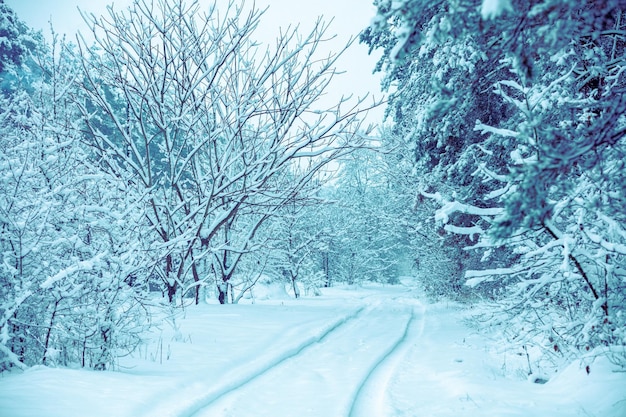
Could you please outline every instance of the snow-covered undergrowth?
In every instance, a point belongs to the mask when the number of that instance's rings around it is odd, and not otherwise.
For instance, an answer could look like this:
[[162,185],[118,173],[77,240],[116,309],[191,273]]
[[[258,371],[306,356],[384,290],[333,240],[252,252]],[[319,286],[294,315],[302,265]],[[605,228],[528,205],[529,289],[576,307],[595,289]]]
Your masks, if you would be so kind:
[[327,288],[321,297],[288,298],[276,291],[266,291],[264,296],[235,305],[202,305],[181,311],[171,327],[171,317],[149,335],[149,342],[131,357],[123,358],[116,372],[105,372],[37,367],[21,372],[0,375],[0,416],[5,417],[65,417],[256,416],[569,416],[622,417],[626,415],[626,373],[619,372],[608,362],[596,360],[589,375],[581,364],[573,364],[557,374],[547,376],[547,383],[536,384],[524,376],[525,359],[514,352],[506,352],[464,324],[465,311],[457,305],[446,303],[427,303],[419,293],[403,285]]

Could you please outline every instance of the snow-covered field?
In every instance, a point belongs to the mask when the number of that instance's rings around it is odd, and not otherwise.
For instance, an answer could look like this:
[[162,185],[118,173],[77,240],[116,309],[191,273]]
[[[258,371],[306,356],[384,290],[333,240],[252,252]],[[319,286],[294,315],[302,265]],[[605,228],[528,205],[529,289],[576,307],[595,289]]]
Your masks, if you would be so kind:
[[545,384],[536,384],[521,376],[524,362],[519,360],[519,372],[515,373],[515,354],[508,355],[464,325],[462,309],[446,303],[430,304],[415,290],[401,285],[327,289],[322,296],[295,300],[275,291],[269,299],[238,305],[205,305],[187,308],[175,321],[176,329],[166,323],[153,333],[151,341],[131,358],[122,359],[118,372],[103,372],[37,367],[22,373],[0,375],[0,417],[127,417],[306,416],[338,417],[343,416],[536,416],[556,417],[587,416],[626,417],[626,372],[615,372],[610,364],[596,360],[589,375],[576,364],[555,375]]

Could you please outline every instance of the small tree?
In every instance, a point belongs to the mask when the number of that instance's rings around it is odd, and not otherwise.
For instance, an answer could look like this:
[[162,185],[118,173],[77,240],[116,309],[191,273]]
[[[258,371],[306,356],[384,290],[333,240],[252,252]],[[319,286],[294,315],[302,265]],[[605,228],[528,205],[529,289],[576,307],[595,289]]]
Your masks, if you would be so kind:
[[383,158],[386,153],[381,149],[372,148],[360,150],[342,159],[341,170],[335,184],[326,190],[327,196],[335,202],[327,208],[334,227],[339,231],[334,240],[337,279],[351,284],[369,281],[389,283],[397,282],[399,278],[399,266],[406,256],[407,235],[402,223],[398,221],[398,206],[394,186],[387,175]]
[[306,189],[302,191],[302,195],[297,195],[289,202],[282,207],[279,214],[273,219],[264,234],[266,238],[265,248],[270,254],[269,267],[275,279],[290,285],[295,298],[300,298],[302,286],[306,293],[317,293],[321,283],[319,281],[319,273],[321,269],[316,260],[315,254],[321,247],[320,241],[324,232],[324,224],[329,220],[319,214],[324,208],[325,201],[318,197],[323,182],[319,177]]

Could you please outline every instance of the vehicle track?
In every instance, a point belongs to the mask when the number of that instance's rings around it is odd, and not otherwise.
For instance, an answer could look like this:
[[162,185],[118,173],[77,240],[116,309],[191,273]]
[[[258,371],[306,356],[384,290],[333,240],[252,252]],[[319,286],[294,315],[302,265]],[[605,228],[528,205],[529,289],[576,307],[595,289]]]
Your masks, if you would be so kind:
[[[250,416],[256,417],[281,415],[316,416],[320,415],[347,416],[359,416],[362,408],[369,403],[362,398],[369,393],[369,387],[388,383],[390,376],[380,377],[379,370],[387,363],[396,363],[391,359],[401,356],[395,354],[405,341],[415,321],[414,306],[394,305],[391,299],[385,304],[368,306],[352,319],[326,333],[315,342],[306,346],[272,366],[250,376],[246,381],[197,403],[185,413],[177,414],[181,417]],[[298,410],[280,410],[280,396],[285,392],[297,396]],[[372,325],[377,327],[375,340],[364,340],[362,334],[372,334]],[[331,404],[344,403],[341,410],[324,408],[326,403]]]
[[294,358],[313,346],[323,342],[332,334],[360,317],[367,306],[361,305],[350,313],[335,320],[314,334],[294,343],[291,347],[278,352],[273,352],[265,357],[257,358],[254,365],[248,365],[243,369],[239,368],[230,373],[221,376],[223,382],[216,384],[208,384],[209,376],[186,383],[173,389],[173,392],[165,393],[165,399],[161,399],[151,406],[149,412],[145,413],[146,417],[157,415],[161,417],[194,417],[196,413],[209,405],[248,384],[281,364]]
[[[372,367],[366,377],[361,382],[354,396],[348,415],[350,417],[377,417],[390,415],[387,394],[389,386],[406,357],[412,345],[412,341],[418,340],[424,329],[424,306],[420,305],[411,309],[411,316],[402,335],[381,357]],[[420,313],[415,313],[418,308]]]

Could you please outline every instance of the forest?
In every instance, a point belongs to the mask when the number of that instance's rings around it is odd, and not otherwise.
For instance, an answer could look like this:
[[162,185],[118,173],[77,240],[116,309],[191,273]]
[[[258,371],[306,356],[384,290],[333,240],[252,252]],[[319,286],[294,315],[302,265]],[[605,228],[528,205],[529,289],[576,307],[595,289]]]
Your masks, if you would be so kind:
[[[538,350],[561,363],[581,358],[605,357],[621,367],[626,366],[626,12],[623,1],[543,0],[374,0],[378,13],[352,43],[330,55],[318,52],[334,28],[322,18],[305,34],[295,27],[280,32],[272,44],[259,43],[256,31],[264,10],[231,0],[225,8],[203,6],[199,0],[137,0],[126,10],[109,9],[106,16],[83,14],[86,37],[67,38],[34,31],[0,0],[0,372],[40,365],[114,370],[117,359],[138,349],[156,311],[175,311],[211,300],[234,305],[260,284],[278,283],[289,288],[294,299],[337,284],[394,283],[410,274],[432,299],[449,299],[487,311],[474,324],[485,329],[501,329],[512,344]],[[330,104],[323,99],[338,70],[337,59],[356,41],[384,54],[373,71],[382,72],[386,102],[341,98]],[[375,129],[366,124],[367,111],[385,105],[385,117]]]

